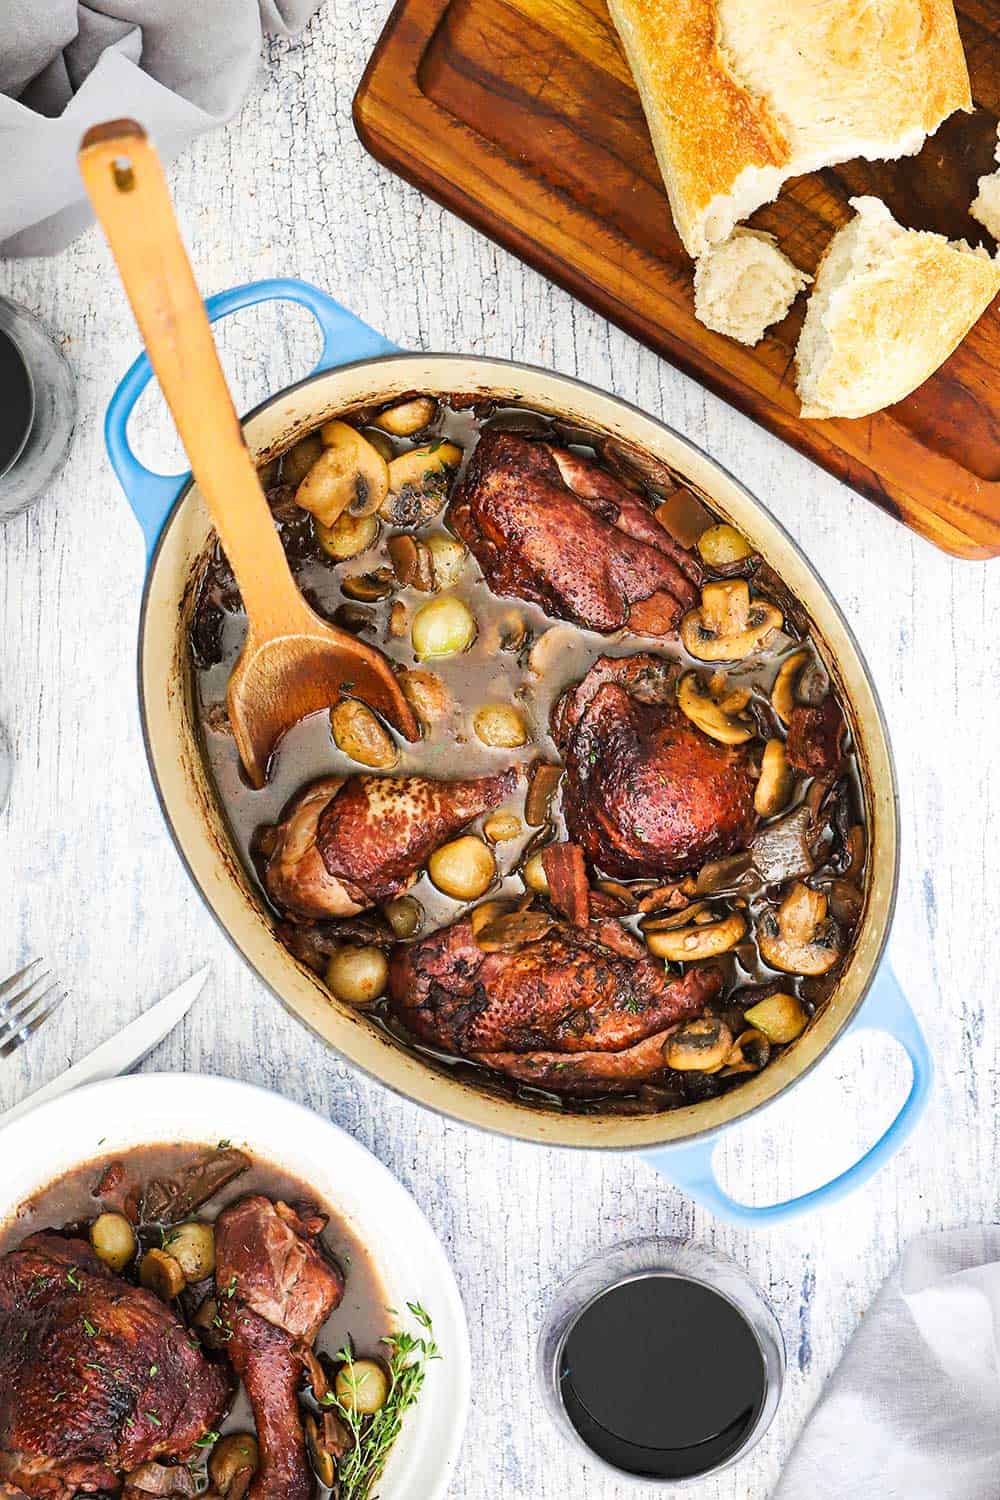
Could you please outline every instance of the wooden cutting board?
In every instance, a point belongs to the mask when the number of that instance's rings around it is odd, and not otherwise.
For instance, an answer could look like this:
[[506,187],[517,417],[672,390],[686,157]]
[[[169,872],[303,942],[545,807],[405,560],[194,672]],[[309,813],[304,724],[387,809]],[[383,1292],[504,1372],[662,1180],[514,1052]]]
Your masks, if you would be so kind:
[[[355,121],[361,139],[374,156],[885,509],[951,553],[976,559],[1000,555],[1000,298],[943,368],[907,400],[866,420],[814,422],[799,419],[792,361],[805,299],[752,351],[706,329],[693,318],[692,265],[676,235],[638,98],[603,0],[398,0],[355,97]],[[773,233],[794,261],[812,274],[833,231],[850,217],[849,196],[871,192],[883,198],[901,222],[995,247],[967,212],[979,175],[992,170],[1000,101],[1000,0],[959,0],[960,23],[978,109],[947,121],[919,156],[894,163],[854,163],[795,180],[749,222]]]

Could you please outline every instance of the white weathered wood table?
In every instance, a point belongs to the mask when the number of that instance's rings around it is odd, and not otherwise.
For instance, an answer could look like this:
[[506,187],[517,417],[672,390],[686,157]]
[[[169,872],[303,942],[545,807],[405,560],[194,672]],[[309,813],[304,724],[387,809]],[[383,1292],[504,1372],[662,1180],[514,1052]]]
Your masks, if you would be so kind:
[[[713,1223],[637,1159],[544,1152],[469,1132],[416,1109],[349,1071],[279,1008],[227,946],[186,879],[161,820],[142,755],[133,661],[142,576],[141,542],[104,457],[100,423],[113,386],[137,351],[137,335],[103,242],[93,230],[57,259],[0,265],[0,289],[37,311],[58,333],[78,379],[82,414],[70,463],[47,497],[0,532],[0,714],[12,733],[17,762],[12,800],[0,819],[0,972],[43,952],[72,994],[47,1031],[0,1068],[0,1108],[40,1085],[209,958],[211,983],[187,1022],[144,1066],[219,1073],[261,1082],[329,1115],[377,1153],[423,1204],[453,1259],[469,1312],[477,1389],[453,1495],[473,1500],[509,1495],[531,1500],[610,1500],[633,1489],[584,1467],[550,1427],[539,1405],[533,1376],[535,1334],[551,1288],[589,1254],[635,1235],[691,1236],[735,1255],[772,1297],[787,1340],[790,1373],[774,1428],[749,1462],[700,1487],[706,1498],[765,1497],[809,1408],[903,1243],[918,1231],[996,1218],[1000,931],[993,900],[1000,871],[1000,800],[995,789],[998,741],[1000,566],[952,562],[374,164],[350,125],[350,99],[385,15],[386,0],[357,6],[326,6],[299,41],[273,45],[241,116],[174,164],[171,185],[204,292],[271,275],[298,275],[322,285],[403,346],[509,356],[561,369],[622,394],[702,444],[761,496],[804,546],[840,601],[869,660],[889,718],[901,785],[904,862],[891,953],[937,1055],[937,1090],[922,1130],[880,1178],[840,1208],[771,1232],[750,1234]],[[759,1202],[811,1185],[856,1154],[900,1101],[908,1073],[891,1046],[873,1039],[847,1044],[792,1096],[724,1146],[726,1181]],[[308,370],[318,344],[305,313],[285,308],[231,318],[221,335],[229,372],[244,408]],[[137,448],[153,464],[179,458],[155,396],[137,414]]]

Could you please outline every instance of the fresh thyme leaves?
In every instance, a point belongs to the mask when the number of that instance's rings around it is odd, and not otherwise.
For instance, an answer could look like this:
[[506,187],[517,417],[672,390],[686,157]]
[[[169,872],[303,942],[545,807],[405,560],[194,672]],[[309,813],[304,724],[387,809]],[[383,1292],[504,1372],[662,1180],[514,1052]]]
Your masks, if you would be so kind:
[[143,1414],[157,1427],[161,1427],[162,1423],[157,1413],[152,1410],[148,1410]]
[[160,1367],[156,1364],[154,1364],[149,1367],[149,1377],[151,1378],[156,1376]]
[[[329,1392],[322,1403],[334,1409],[346,1425],[354,1443],[341,1459],[338,1466],[339,1500],[367,1500],[385,1467],[391,1450],[400,1433],[405,1413],[416,1403],[424,1382],[427,1362],[442,1357],[434,1341],[431,1318],[419,1303],[407,1303],[408,1311],[423,1331],[419,1337],[400,1330],[382,1339],[388,1350],[389,1389],[384,1405],[370,1417],[359,1413],[354,1405],[346,1406]],[[349,1388],[355,1357],[346,1345],[337,1356],[346,1371]]]
[[220,1435],[218,1431],[210,1430],[204,1434],[204,1436],[196,1440],[194,1444],[196,1448],[203,1449],[211,1447],[219,1440]]
[[77,1291],[82,1290],[82,1284],[77,1273],[77,1267],[74,1265],[67,1270],[66,1277],[67,1282]]
[[85,1333],[90,1337],[95,1337],[98,1331],[96,1327],[85,1316],[82,1320]]
[[231,1276],[229,1283],[222,1291],[222,1295],[230,1299],[235,1295],[237,1287],[237,1277],[235,1273]]

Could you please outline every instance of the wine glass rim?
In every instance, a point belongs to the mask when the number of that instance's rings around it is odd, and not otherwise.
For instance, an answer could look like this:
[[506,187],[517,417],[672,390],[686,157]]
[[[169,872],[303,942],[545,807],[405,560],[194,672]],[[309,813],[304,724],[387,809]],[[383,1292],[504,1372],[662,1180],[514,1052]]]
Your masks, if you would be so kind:
[[[658,1237],[630,1241],[595,1254],[575,1269],[556,1290],[539,1334],[536,1369],[545,1405],[561,1436],[589,1463],[632,1485],[678,1487],[695,1484],[736,1464],[760,1442],[770,1426],[779,1404],[785,1371],[785,1348],[781,1329],[769,1300],[740,1264],[721,1251],[689,1241]],[[737,1447],[720,1461],[688,1476],[670,1477],[634,1473],[621,1468],[590,1447],[571,1420],[563,1396],[560,1372],[567,1339],[586,1311],[607,1294],[626,1284],[655,1277],[685,1280],[715,1293],[732,1307],[755,1338],[763,1366],[764,1394],[757,1414]]]

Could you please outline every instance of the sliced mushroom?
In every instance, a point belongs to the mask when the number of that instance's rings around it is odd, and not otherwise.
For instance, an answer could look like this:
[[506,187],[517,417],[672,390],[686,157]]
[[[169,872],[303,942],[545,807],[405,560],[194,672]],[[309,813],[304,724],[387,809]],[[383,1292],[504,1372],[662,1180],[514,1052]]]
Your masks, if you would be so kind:
[[687,903],[681,908],[664,913],[657,913],[643,917],[640,921],[640,928],[645,933],[671,931],[687,926],[696,921],[703,923],[712,921],[711,909],[707,900],[693,903]]
[[849,830],[845,844],[846,862],[841,873],[843,878],[849,880],[857,880],[861,875],[864,865],[866,850],[866,838],[864,828],[859,824],[853,824]]
[[395,575],[390,568],[380,568],[374,571],[344,578],[341,583],[342,593],[352,600],[365,603],[373,603],[388,597],[393,591],[396,585]]
[[775,816],[788,802],[794,782],[794,777],[789,764],[784,742],[777,737],[768,741],[763,754],[760,777],[754,793],[754,808],[761,817]]
[[777,1046],[793,1042],[806,1027],[808,1016],[801,1002],[796,996],[781,991],[764,998],[745,1012],[745,1020]]
[[767,912],[758,922],[758,944],[762,956],[772,968],[789,973],[815,976],[829,972],[841,956],[840,935],[836,922],[828,915],[828,902],[826,896],[797,880],[776,911]]
[[170,1301],[184,1290],[186,1279],[182,1268],[174,1257],[154,1247],[146,1252],[140,1264],[140,1281],[142,1286],[155,1293],[161,1300]]
[[336,1480],[336,1457],[328,1451],[324,1441],[324,1437],[317,1420],[310,1412],[304,1415],[303,1421],[309,1452],[316,1475],[322,1485],[328,1489],[332,1489]]
[[718,860],[709,862],[700,869],[695,884],[695,894],[700,897],[715,896],[747,895],[759,889],[763,881],[754,866],[752,850],[743,850]]
[[759,597],[751,599],[748,584],[742,578],[704,585],[700,607],[683,616],[680,629],[682,642],[691,656],[703,661],[729,661],[742,660],[762,647],[770,636],[783,625],[783,614],[777,606]]
[[771,698],[772,709],[787,728],[796,702],[795,689],[798,677],[809,656],[809,652],[804,649],[795,652],[784,661],[777,674],[772,687]]
[[828,889],[830,907],[836,920],[849,927],[854,927],[864,907],[864,896],[858,885],[851,881],[836,878],[831,880]]
[[344,511],[331,526],[325,526],[319,519],[314,519],[314,531],[321,547],[329,556],[338,561],[347,560],[369,549],[377,540],[380,524],[376,516],[356,516]]
[[379,503],[382,516],[396,526],[417,527],[428,521],[440,511],[446,501],[450,479],[462,458],[462,450],[452,443],[439,440],[399,455],[388,465],[388,491]]
[[240,1475],[246,1473],[251,1476],[256,1472],[259,1462],[258,1444],[254,1436],[248,1433],[229,1433],[216,1443],[209,1459],[208,1472],[213,1485],[224,1496],[229,1496],[234,1483]]
[[477,947],[488,953],[514,951],[530,943],[538,941],[547,935],[554,926],[553,918],[546,913],[530,910],[526,911],[510,911],[496,915],[473,931]]
[[343,512],[349,510],[353,516],[366,516],[379,509],[389,490],[389,469],[382,455],[354,428],[343,422],[332,421],[325,424],[320,433],[323,451],[310,468],[296,490],[296,503],[313,514],[323,525],[330,527]]
[[685,716],[710,738],[720,743],[734,745],[746,743],[756,732],[754,725],[741,716],[751,696],[748,689],[726,690],[724,680],[719,693],[713,692],[713,684],[706,685],[696,671],[684,674],[677,687],[677,703]]
[[389,539],[387,548],[397,580],[404,586],[410,586],[422,592],[431,592],[434,586],[434,573],[432,556],[425,543],[408,534],[397,534]]
[[431,397],[418,396],[399,403],[386,409],[373,419],[373,425],[397,437],[409,437],[427,427],[434,418],[436,411],[436,403]]
[[323,446],[318,433],[312,433],[297,442],[282,458],[281,476],[283,483],[295,487],[299,485],[323,451]]
[[399,683],[404,695],[425,729],[430,729],[455,711],[455,702],[449,690],[441,678],[431,671],[419,669],[407,669],[399,674]]
[[700,922],[696,920],[675,929],[645,930],[646,942],[651,953],[672,962],[693,962],[728,952],[739,943],[746,934],[747,926],[745,918],[737,911],[721,919]]
[[563,767],[536,760],[529,771],[529,783],[524,806],[524,815],[526,823],[532,827],[541,827],[548,819],[550,806],[563,774]]
[[664,1050],[664,1062],[671,1068],[680,1071],[716,1072],[724,1066],[733,1045],[732,1031],[716,1017],[705,1017],[687,1023],[669,1038]]
[[765,1067],[770,1059],[770,1042],[766,1035],[758,1029],[748,1028],[735,1041],[726,1059],[725,1065],[721,1071],[721,1076],[725,1077],[760,1071]]
[[479,903],[468,914],[468,919],[474,938],[481,929],[499,917],[519,910],[519,904],[515,900],[500,898],[496,898]]
[[815,862],[810,843],[813,826],[812,814],[808,805],[802,804],[781,819],[759,828],[752,839],[751,848],[753,866],[764,885],[780,884],[813,873]]
[[399,753],[398,748],[390,735],[367,705],[353,699],[344,699],[333,707],[330,713],[331,730],[338,749],[360,764],[377,769],[389,769],[397,764]]
[[388,635],[395,638],[401,638],[407,635],[409,630],[409,615],[405,605],[397,599],[391,607],[387,623]]

